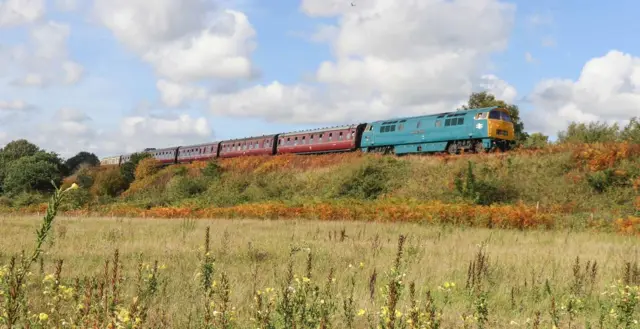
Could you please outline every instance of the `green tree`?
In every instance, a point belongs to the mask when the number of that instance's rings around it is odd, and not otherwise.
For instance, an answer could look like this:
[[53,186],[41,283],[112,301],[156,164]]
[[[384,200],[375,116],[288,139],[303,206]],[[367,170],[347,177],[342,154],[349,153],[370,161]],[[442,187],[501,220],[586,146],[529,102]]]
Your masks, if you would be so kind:
[[5,147],[0,150],[1,157],[6,161],[14,161],[26,156],[31,156],[40,151],[40,148],[34,144],[24,139],[20,139],[11,142],[5,145]]
[[627,141],[633,143],[640,143],[640,117],[633,117],[628,124],[623,130],[620,134],[620,139],[623,141]]
[[468,100],[467,104],[462,106],[459,110],[467,110],[476,108],[480,108],[496,106],[506,109],[509,113],[514,125],[515,139],[517,143],[522,143],[527,139],[528,135],[524,130],[524,124],[520,119],[518,106],[513,104],[508,104],[502,100],[496,99],[496,97],[486,91],[472,93]]
[[34,154],[39,151],[38,147],[24,139],[19,139],[6,144],[4,148],[0,148],[0,193],[4,192],[3,191],[3,187],[7,169],[9,167],[10,163],[25,156],[29,156]]
[[31,156],[22,157],[17,160],[11,162],[6,169],[6,176],[3,183],[3,189],[6,193],[15,194],[22,192],[29,192],[38,191],[42,192],[54,190],[50,182],[53,181],[59,186],[62,179],[59,162],[56,163],[55,156],[45,152],[39,152]]
[[589,124],[572,122],[568,127],[566,131],[562,131],[558,133],[558,142],[563,143],[593,143],[614,142],[618,140],[619,132],[619,126],[615,123],[611,126],[606,123],[602,123],[598,121],[596,122],[590,122]]
[[100,162],[98,158],[95,154],[83,151],[70,158],[65,161],[65,166],[67,169],[68,173],[72,173],[76,171],[81,164],[86,164],[90,166],[97,166]]

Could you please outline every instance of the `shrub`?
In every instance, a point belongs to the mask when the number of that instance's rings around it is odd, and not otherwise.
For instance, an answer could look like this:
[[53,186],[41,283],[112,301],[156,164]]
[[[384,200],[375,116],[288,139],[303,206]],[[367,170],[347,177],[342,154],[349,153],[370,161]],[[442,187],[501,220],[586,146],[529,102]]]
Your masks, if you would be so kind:
[[114,168],[100,172],[97,174],[93,188],[94,193],[99,196],[106,196],[115,197],[126,189],[128,185],[125,179],[122,175],[120,170]]
[[89,166],[81,165],[75,175],[75,181],[79,186],[80,187],[86,189],[90,189],[93,185],[95,172],[92,171]]
[[201,171],[204,176],[213,179],[219,179],[222,173],[222,168],[217,162],[213,161],[209,161],[205,167]]
[[140,161],[137,166],[135,170],[135,179],[139,180],[149,176],[153,175],[159,171],[161,167],[161,163],[154,158],[150,157],[149,158],[145,158]]
[[13,204],[13,202],[11,198],[4,196],[0,196],[0,207],[11,207]]
[[544,135],[540,133],[534,133],[530,135],[529,135],[525,141],[523,142],[523,146],[524,148],[533,149],[538,149],[546,147],[549,143],[548,140],[548,136]]
[[457,193],[464,198],[467,199],[476,204],[483,205],[488,205],[499,202],[503,202],[511,200],[515,198],[517,194],[516,189],[506,182],[498,182],[491,180],[479,180],[476,176],[473,170],[473,163],[469,160],[467,169],[459,173],[454,179],[455,188]]
[[599,193],[604,192],[613,186],[617,186],[624,185],[627,180],[624,173],[615,170],[611,168],[608,168],[603,170],[587,174],[587,181],[589,185],[594,190]]
[[406,169],[405,163],[397,159],[384,157],[379,160],[373,159],[369,159],[359,166],[345,178],[345,180],[339,185],[336,196],[341,197],[346,197],[366,199],[376,199],[381,195],[389,191],[400,182],[394,178],[394,174],[401,170]]
[[133,153],[129,161],[125,163],[120,166],[121,175],[125,180],[127,184],[131,183],[136,179],[135,173],[138,163],[142,160],[146,158],[150,158],[152,156],[148,153],[144,152],[145,153]]
[[202,193],[207,190],[207,185],[205,180],[201,178],[195,178],[180,176],[176,176],[171,179],[167,185],[166,192],[170,200],[177,201],[189,198]]
[[20,207],[25,207],[33,205],[40,203],[42,197],[38,195],[33,193],[26,192],[22,192],[18,194],[13,198],[13,206]]
[[613,142],[618,139],[619,130],[619,126],[615,124],[611,126],[605,123],[597,122],[590,122],[589,124],[572,122],[568,127],[567,130],[558,133],[558,141],[561,143],[600,143]]
[[78,189],[67,191],[67,195],[65,199],[65,206],[69,209],[79,209],[90,203],[92,198],[91,194],[89,190],[84,188]]

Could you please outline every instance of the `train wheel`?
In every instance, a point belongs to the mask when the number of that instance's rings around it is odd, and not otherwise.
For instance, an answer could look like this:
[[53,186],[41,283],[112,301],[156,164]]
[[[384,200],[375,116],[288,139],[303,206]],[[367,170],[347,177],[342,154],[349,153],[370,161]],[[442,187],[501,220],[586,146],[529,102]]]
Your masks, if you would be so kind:
[[447,149],[448,153],[451,154],[457,154],[458,150],[458,146],[455,142],[451,142],[453,143],[450,143]]
[[474,152],[477,153],[483,153],[485,152],[485,148],[482,142],[476,142],[474,145]]

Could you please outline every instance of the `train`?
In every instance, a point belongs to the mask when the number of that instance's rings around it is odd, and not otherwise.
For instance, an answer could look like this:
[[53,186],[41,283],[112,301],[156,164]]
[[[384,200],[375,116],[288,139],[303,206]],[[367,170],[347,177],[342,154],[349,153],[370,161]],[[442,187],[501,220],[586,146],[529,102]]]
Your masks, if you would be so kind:
[[[141,151],[148,153],[162,164],[176,164],[244,156],[294,154],[317,154],[360,151],[399,155],[433,153],[443,153],[456,154],[460,152],[482,153],[493,150],[507,151],[512,147],[515,139],[514,125],[507,109],[496,106],[409,117],[404,117],[346,125],[217,141],[192,145],[167,147],[158,149],[148,148]],[[132,153],[102,158],[101,165],[121,165],[131,160]]]

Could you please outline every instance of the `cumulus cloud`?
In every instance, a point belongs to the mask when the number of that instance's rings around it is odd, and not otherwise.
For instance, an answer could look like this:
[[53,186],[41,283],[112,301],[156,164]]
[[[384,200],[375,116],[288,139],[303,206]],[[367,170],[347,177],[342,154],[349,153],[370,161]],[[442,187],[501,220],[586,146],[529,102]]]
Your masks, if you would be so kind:
[[507,103],[512,103],[516,100],[517,94],[517,90],[510,84],[494,75],[490,74],[482,75],[482,80],[481,87],[485,90],[492,94],[498,99],[505,101]]
[[55,2],[56,8],[62,11],[72,11],[77,9],[78,5],[78,1],[76,0],[56,0]]
[[400,2],[392,0],[371,0],[350,6],[348,2],[333,0],[302,0],[301,9],[309,16],[338,17],[336,25],[323,25],[315,37],[315,41],[328,41],[335,59],[320,63],[314,78],[321,86],[283,85],[276,81],[269,84],[253,87],[235,94],[211,96],[210,108],[213,113],[242,116],[260,115],[270,119],[277,118],[291,122],[341,122],[347,120],[428,113],[453,109],[480,84],[491,53],[502,50],[506,47],[514,15],[514,6],[494,0],[460,0],[450,1],[428,0],[413,2]]
[[634,116],[640,117],[640,58],[616,50],[612,50],[602,57],[593,58],[585,64],[579,77],[576,81],[565,79],[547,79],[538,83],[529,98],[534,103],[534,110],[527,112],[526,122],[531,129],[554,135],[559,131],[564,129],[571,121],[580,122],[601,121],[610,123],[617,122],[622,124]]
[[[25,138],[43,148],[57,152],[63,157],[68,158],[80,151],[94,152],[100,157],[118,154],[137,152],[149,147],[161,148],[173,145],[185,145],[201,143],[212,140],[212,135],[208,120],[203,117],[194,117],[186,114],[169,116],[145,115],[131,115],[121,118],[118,125],[110,128],[103,126],[85,111],[74,108],[61,108],[54,112],[46,123],[42,121],[32,124],[31,129],[26,129],[25,124],[8,126],[0,135],[0,145],[19,138]],[[11,105],[15,107],[23,107],[19,105]],[[0,110],[0,116],[4,113]]]
[[84,71],[83,66],[71,60],[68,50],[68,41],[71,31],[69,24],[52,21],[33,23],[28,30],[28,39],[27,43],[1,49],[3,61],[12,68],[14,77],[12,81],[13,86],[28,87],[45,87],[57,83],[76,84],[81,78]]
[[5,0],[0,3],[0,27],[11,27],[31,23],[38,20],[44,16],[45,10],[45,0]]
[[186,101],[196,99],[205,99],[207,94],[206,89],[199,87],[193,87],[186,85],[176,83],[162,79],[157,82],[156,87],[160,93],[162,102],[169,107],[177,107],[183,105]]
[[0,111],[26,111],[34,108],[33,106],[29,104],[22,100],[14,100],[10,101],[4,100],[0,100]]
[[65,73],[65,83],[70,84],[74,84],[78,82],[82,78],[84,71],[84,67],[78,63],[73,61],[66,61],[62,66]]
[[221,10],[214,7],[212,1],[198,0],[160,0],[156,1],[136,0],[97,0],[93,11],[103,24],[111,30],[118,39],[152,65],[158,75],[179,82],[189,82],[217,78],[245,78],[256,74],[249,57],[255,48],[255,32],[246,15],[240,12],[229,10]]

